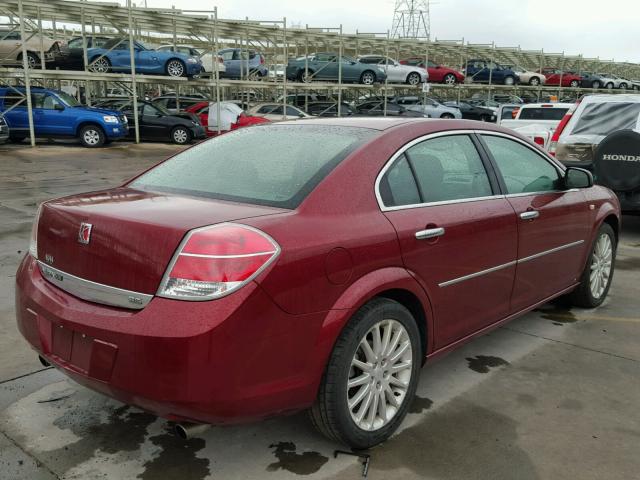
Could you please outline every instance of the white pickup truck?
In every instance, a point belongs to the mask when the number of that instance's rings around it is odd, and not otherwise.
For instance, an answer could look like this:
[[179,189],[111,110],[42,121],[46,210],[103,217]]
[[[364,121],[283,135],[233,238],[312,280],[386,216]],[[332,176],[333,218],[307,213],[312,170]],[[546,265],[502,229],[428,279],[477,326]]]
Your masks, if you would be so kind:
[[548,147],[553,133],[566,113],[573,105],[569,103],[537,103],[533,104],[525,104],[520,106],[508,105],[501,105],[497,123],[502,126],[513,130],[529,138],[546,150]]

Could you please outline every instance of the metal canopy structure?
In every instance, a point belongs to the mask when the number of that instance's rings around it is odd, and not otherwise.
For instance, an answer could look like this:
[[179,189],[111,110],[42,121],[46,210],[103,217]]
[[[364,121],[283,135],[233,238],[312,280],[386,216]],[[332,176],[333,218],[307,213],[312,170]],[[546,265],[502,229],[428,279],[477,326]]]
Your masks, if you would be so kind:
[[[23,32],[23,38],[44,34],[57,40],[93,36],[124,37],[154,44],[191,44],[215,55],[223,46],[257,50],[265,55],[269,67],[284,69],[290,57],[298,57],[321,51],[335,52],[340,57],[376,53],[398,58],[421,57],[459,70],[470,59],[482,59],[532,70],[548,67],[579,73],[588,72],[615,74],[630,79],[640,79],[640,65],[559,53],[552,53],[486,44],[474,44],[460,40],[393,38],[388,32],[380,34],[363,33],[345,34],[341,26],[288,28],[286,18],[269,20],[238,20],[217,18],[217,9],[201,11],[136,7],[128,0],[126,6],[113,2],[58,0],[0,0],[0,19],[4,18],[9,27]],[[27,69],[25,63],[21,66],[0,67],[0,85],[36,85],[60,87],[63,83],[73,82],[83,87],[88,104],[106,90],[106,84],[121,85],[132,94],[134,101],[143,89],[152,86],[171,89],[177,93],[198,92],[217,102],[224,99],[255,96],[270,100],[280,98],[286,104],[288,92],[323,91],[340,100],[349,96],[354,99],[363,94],[382,95],[420,93],[419,87],[389,84],[369,86],[343,83],[340,78],[338,83],[301,83],[287,82],[286,75],[276,75],[256,81],[241,73],[241,80],[220,79],[217,71],[208,79],[193,79],[122,73],[97,73],[89,71],[85,48],[85,71],[70,71],[46,69],[44,63],[38,69]],[[439,97],[460,99],[472,94],[503,92],[508,95],[529,92],[539,97],[544,94],[562,95],[575,97],[590,90],[575,88],[461,84],[453,86],[433,84],[430,89]],[[137,131],[137,114],[133,122]],[[28,94],[25,103],[31,104]],[[132,59],[132,73],[136,67]]]

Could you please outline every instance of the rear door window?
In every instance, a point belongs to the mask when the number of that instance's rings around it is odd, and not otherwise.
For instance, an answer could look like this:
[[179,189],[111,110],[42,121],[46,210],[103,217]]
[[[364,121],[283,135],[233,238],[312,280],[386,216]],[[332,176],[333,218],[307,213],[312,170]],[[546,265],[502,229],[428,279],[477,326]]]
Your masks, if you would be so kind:
[[[130,184],[132,188],[208,197],[218,199],[293,209],[350,153],[378,132],[364,128],[321,125],[279,125],[275,124],[236,130],[202,143],[182,152],[147,172]],[[256,155],[256,145],[260,145],[260,154]]]
[[564,116],[568,110],[568,108],[546,108],[542,107],[536,108],[528,108],[526,107],[521,109],[519,120],[547,120],[560,121]]
[[572,135],[600,135],[605,136],[617,130],[630,129],[637,129],[640,115],[640,103],[636,102],[609,102],[607,103],[592,103],[585,105],[584,109],[577,120],[571,132]]

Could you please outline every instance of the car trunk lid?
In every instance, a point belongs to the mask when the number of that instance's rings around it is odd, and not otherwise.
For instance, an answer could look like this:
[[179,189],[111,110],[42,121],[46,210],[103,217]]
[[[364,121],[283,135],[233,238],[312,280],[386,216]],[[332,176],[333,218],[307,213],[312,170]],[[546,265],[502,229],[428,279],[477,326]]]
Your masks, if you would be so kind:
[[146,294],[155,294],[166,268],[179,244],[188,231],[202,226],[285,212],[278,208],[136,190],[128,188],[118,188],[77,195],[48,202],[43,205],[38,226],[37,239],[38,259],[63,272],[87,280],[109,286]]

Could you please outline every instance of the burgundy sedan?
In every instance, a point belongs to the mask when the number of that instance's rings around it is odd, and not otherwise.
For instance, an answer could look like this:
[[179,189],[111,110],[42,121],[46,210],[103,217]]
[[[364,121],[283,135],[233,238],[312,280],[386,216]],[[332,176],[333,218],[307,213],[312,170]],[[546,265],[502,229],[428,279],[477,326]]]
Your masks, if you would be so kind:
[[610,287],[620,223],[619,203],[610,191],[594,184],[588,171],[564,167],[528,141],[507,130],[472,121],[371,118],[290,121],[238,130],[185,150],[119,187],[44,202],[34,225],[30,250],[17,272],[16,304],[19,329],[41,358],[88,387],[176,422],[233,423],[306,409],[321,433],[360,449],[387,439],[405,417],[415,392],[421,364],[556,297],[566,295],[576,306],[596,307],[604,300]]

